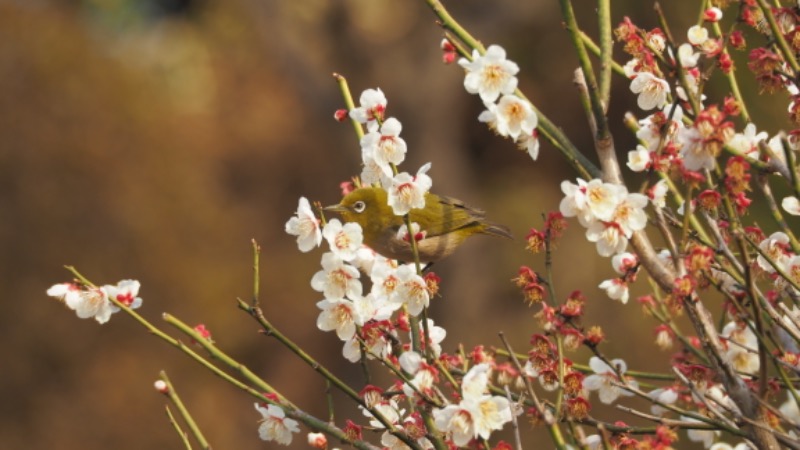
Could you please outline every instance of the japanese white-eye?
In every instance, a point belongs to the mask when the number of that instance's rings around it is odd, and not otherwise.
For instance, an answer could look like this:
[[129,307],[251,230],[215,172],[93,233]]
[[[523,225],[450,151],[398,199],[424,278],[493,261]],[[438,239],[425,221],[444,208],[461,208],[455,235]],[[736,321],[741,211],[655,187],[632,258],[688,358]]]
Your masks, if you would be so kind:
[[[410,210],[409,215],[410,222],[420,225],[420,235],[416,237],[419,259],[423,262],[434,262],[450,255],[469,237],[476,234],[483,234],[512,238],[509,229],[505,226],[491,223],[485,220],[484,211],[468,206],[459,200],[426,192],[424,208]],[[381,187],[361,187],[347,194],[339,204],[324,208],[339,214],[345,222],[355,222],[361,226],[365,244],[383,256],[406,262],[414,261],[409,235],[404,239],[398,236],[399,229],[405,224],[404,217],[396,215],[388,203],[388,193]]]

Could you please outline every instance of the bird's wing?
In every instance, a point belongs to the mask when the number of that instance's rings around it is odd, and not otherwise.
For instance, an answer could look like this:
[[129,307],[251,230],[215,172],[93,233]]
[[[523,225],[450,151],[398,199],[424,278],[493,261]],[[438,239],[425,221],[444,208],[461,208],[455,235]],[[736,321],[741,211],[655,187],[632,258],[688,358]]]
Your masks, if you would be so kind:
[[461,201],[453,198],[433,195],[428,195],[426,198],[426,209],[415,209],[410,212],[410,218],[412,222],[417,222],[426,233],[426,235],[431,237],[440,235],[477,224],[484,215],[483,211],[468,206]]

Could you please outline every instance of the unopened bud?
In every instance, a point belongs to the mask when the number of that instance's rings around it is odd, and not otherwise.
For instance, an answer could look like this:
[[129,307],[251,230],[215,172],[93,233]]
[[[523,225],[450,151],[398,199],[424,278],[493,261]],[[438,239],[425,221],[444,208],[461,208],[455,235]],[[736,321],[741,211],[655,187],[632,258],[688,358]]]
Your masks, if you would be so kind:
[[155,388],[159,393],[166,394],[170,391],[169,390],[167,383],[163,380],[158,379],[160,380],[155,381],[154,386]]

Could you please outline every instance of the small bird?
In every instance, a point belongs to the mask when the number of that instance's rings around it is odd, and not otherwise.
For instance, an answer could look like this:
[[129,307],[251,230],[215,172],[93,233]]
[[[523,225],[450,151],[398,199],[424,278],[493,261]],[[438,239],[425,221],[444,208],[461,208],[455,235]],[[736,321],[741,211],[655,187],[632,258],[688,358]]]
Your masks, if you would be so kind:
[[[476,234],[482,234],[512,238],[509,229],[502,225],[493,224],[485,220],[483,211],[468,206],[459,200],[430,193],[425,193],[425,208],[410,210],[409,215],[410,221],[419,225],[423,238],[416,241],[420,261],[432,263],[450,255],[469,237]],[[382,187],[361,187],[346,195],[339,204],[324,208],[339,214],[345,222],[356,222],[362,227],[364,243],[382,256],[407,262],[414,261],[413,251],[409,239],[398,238],[398,233],[404,222],[403,216],[395,215],[388,203],[388,194]]]

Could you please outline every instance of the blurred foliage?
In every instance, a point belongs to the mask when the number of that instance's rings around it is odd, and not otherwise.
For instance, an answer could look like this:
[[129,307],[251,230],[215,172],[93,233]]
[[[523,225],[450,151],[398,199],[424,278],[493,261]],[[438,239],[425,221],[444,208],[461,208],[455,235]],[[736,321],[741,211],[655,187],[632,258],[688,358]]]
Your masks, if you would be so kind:
[[[324,382],[274,342],[257,334],[257,326],[235,308],[235,297],[247,298],[252,288],[250,238],[263,245],[262,299],[273,322],[315,356],[354,383],[361,383],[360,368],[341,362],[339,341],[315,328],[317,294],[308,286],[321,254],[302,255],[282,229],[301,195],[330,204],[338,200],[338,183],[359,172],[360,150],[351,128],[333,121],[332,113],[343,105],[331,72],[345,74],[356,96],[365,87],[381,87],[389,98],[389,114],[402,120],[409,150],[408,172],[431,160],[435,192],[458,197],[486,209],[493,220],[510,225],[518,240],[475,239],[435,269],[443,277],[442,298],[434,302],[431,315],[449,330],[445,348],[499,343],[495,334],[502,330],[521,347],[538,327],[510,281],[522,263],[541,267],[542,259],[525,254],[523,236],[560,202],[559,181],[573,176],[545,145],[537,163],[475,121],[483,105],[463,92],[461,68],[441,66],[440,32],[423,2],[234,0],[223,2],[180,0],[5,1],[0,1],[0,233],[5,300],[0,322],[6,349],[0,386],[0,440],[5,448],[105,449],[178,448],[179,444],[163,413],[164,399],[151,388],[159,369],[166,369],[211,442],[219,448],[259,448],[253,400],[225,386],[120,315],[105,326],[74,319],[73,313],[45,296],[46,287],[69,278],[62,264],[73,264],[97,284],[133,277],[142,281],[143,315],[157,321],[162,310],[211,329],[218,343],[311,412],[324,415]],[[518,2],[451,1],[452,13],[486,43],[502,43],[521,67],[521,88],[588,153],[592,143],[570,81],[575,63],[554,2]],[[651,326],[626,322],[634,307],[609,302],[595,286],[612,273],[608,262],[596,257],[579,229],[570,230],[555,256],[559,294],[582,288],[590,298],[588,317],[607,328],[611,354],[635,336],[651,342]],[[631,368],[645,368],[654,363],[653,347],[643,345],[624,354]],[[611,110],[622,113],[634,105],[623,82]],[[630,2],[625,14],[653,18],[647,2]],[[616,124],[619,151],[633,148],[633,138]],[[588,24],[593,14],[589,6],[580,12]]]

